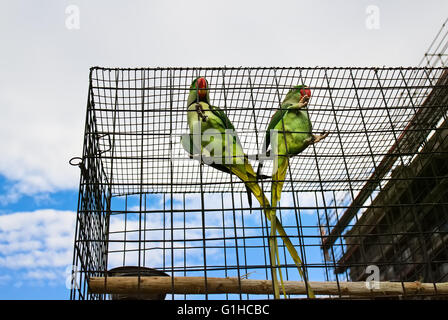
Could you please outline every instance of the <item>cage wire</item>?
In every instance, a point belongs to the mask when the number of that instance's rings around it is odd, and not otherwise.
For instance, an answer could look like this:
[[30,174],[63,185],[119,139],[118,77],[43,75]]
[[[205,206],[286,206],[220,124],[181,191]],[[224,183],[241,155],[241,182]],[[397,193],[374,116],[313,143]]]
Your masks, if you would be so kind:
[[447,54],[448,46],[448,17],[444,22],[428,48],[417,66],[422,67],[446,67],[448,62],[448,52]]
[[[303,261],[307,281],[336,282],[337,291],[318,297],[347,298],[341,286],[342,282],[365,281],[370,274],[366,268],[373,265],[379,269],[380,281],[440,283],[448,281],[447,131],[448,88],[446,68],[198,68],[158,68],[120,69],[93,67],[90,73],[83,153],[78,162],[81,172],[74,252],[75,273],[71,299],[108,299],[111,295],[91,292],[88,281],[94,277],[110,277],[110,270],[122,266],[138,266],[136,277],[145,276],[143,267],[160,271],[171,277],[204,276],[205,292],[200,295],[168,293],[165,299],[271,299],[272,294],[258,295],[243,293],[207,293],[207,279],[214,277],[245,279],[271,279],[268,245],[269,225],[257,201],[249,206],[244,184],[236,178],[190,158],[179,143],[181,135],[189,132],[187,121],[187,98],[192,80],[201,75],[208,80],[212,104],[222,107],[234,125],[246,153],[254,156],[261,151],[267,124],[290,88],[305,83],[313,93],[307,108],[315,133],[329,132],[329,136],[291,159],[277,214]],[[285,281],[301,279],[283,243],[279,240],[280,263]],[[272,179],[259,181],[269,198]],[[272,160],[263,166],[263,173],[271,176]],[[431,297],[444,297],[436,288]],[[257,160],[250,159],[254,169],[258,166]],[[307,296],[298,294],[290,297],[302,298]]]

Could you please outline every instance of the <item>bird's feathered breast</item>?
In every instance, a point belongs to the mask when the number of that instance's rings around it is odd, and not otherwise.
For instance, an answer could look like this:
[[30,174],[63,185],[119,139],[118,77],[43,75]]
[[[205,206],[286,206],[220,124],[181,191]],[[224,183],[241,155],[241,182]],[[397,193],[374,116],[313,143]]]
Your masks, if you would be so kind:
[[282,104],[282,108],[278,110],[272,117],[270,121],[265,135],[266,139],[265,145],[266,151],[270,144],[270,134],[271,130],[276,129],[280,131],[286,131],[298,133],[307,133],[311,134],[312,129],[312,125],[309,117],[307,108],[305,107],[298,110],[296,109],[288,109],[289,104]]

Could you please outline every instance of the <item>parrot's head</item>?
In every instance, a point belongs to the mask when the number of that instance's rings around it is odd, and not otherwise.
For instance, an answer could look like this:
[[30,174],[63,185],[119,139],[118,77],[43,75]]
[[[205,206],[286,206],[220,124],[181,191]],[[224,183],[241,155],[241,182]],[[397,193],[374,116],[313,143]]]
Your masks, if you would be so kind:
[[308,86],[304,85],[297,85],[299,86],[295,86],[292,90],[295,94],[299,94],[301,98],[305,96],[311,97],[311,91]]
[[201,100],[205,99],[207,94],[208,88],[208,83],[206,79],[202,77],[198,77],[200,78],[197,78],[196,85],[198,89],[198,93],[200,100]]
[[307,96],[309,99],[311,96],[311,91],[308,86],[301,84],[303,85],[298,85],[293,87],[287,94],[284,100],[285,101],[290,101],[299,102],[301,98]]
[[191,100],[189,104],[195,102],[203,101],[209,103],[209,90],[208,81],[203,77],[198,77],[191,83],[190,88],[189,100]]
[[304,85],[300,85],[302,86],[298,86],[300,90],[299,90],[301,97],[306,96],[311,97],[311,91],[308,86]]

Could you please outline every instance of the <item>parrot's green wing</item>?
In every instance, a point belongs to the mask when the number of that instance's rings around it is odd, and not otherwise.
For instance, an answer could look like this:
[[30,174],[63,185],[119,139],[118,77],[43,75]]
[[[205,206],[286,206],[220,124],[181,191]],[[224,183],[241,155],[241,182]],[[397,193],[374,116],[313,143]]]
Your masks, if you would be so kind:
[[[237,135],[236,132],[235,128],[230,120],[222,109],[217,106],[210,105],[210,110],[221,120],[224,125],[225,129],[231,129],[233,132],[233,143],[238,143],[240,146],[241,144]],[[252,193],[250,188],[246,183],[246,188],[248,197],[248,201],[251,208],[252,208],[252,199],[251,195]],[[248,160],[247,155],[244,155],[244,161],[248,163]],[[225,167],[230,173],[235,174],[232,170],[228,169],[230,168]],[[223,172],[224,170],[219,169]]]
[[186,152],[191,156],[195,155],[199,155],[201,152],[201,148],[193,144],[193,138],[192,134],[186,134],[181,136],[181,144]]
[[[270,145],[270,131],[273,130],[286,114],[287,112],[287,108],[286,108],[282,105],[281,109],[277,110],[271,118],[271,119],[266,130],[264,143],[263,144],[263,150],[264,154],[267,154],[269,145]],[[257,170],[257,176],[262,176],[262,173],[261,173],[263,165],[263,161],[260,160]]]
[[[233,143],[242,146],[242,145],[236,132],[236,130],[232,123],[223,110],[217,106],[210,105],[210,109],[213,113],[215,115],[221,120],[224,125],[224,129],[228,129],[233,131]],[[247,155],[244,155],[244,162],[248,161],[248,159]]]
[[270,144],[270,131],[275,128],[285,115],[287,111],[287,109],[282,106],[281,109],[277,110],[272,117],[268,126],[267,130],[266,130],[264,147],[265,149],[264,151],[266,152]]
[[222,109],[216,106],[210,105],[210,108],[213,113],[218,117],[220,118],[224,125],[226,129],[231,129],[235,131],[235,128],[232,123]]
[[[185,135],[181,136],[181,143],[184,149],[190,156],[199,155],[201,154],[201,148],[193,144],[193,136],[190,134]],[[216,169],[226,173],[231,174],[232,172],[225,166],[221,164],[212,163],[210,166]],[[188,140],[190,141],[188,144]]]
[[[181,135],[181,144],[186,152],[188,153],[190,157],[201,154],[201,147],[196,146],[193,142],[193,138],[192,134]],[[222,164],[212,163],[211,162],[210,166],[220,171],[224,172],[228,174],[234,174],[229,168]],[[252,193],[249,187],[246,184],[246,189],[248,200],[248,202],[251,209],[252,207],[252,196],[251,198]],[[264,176],[260,178],[269,178],[268,176]]]

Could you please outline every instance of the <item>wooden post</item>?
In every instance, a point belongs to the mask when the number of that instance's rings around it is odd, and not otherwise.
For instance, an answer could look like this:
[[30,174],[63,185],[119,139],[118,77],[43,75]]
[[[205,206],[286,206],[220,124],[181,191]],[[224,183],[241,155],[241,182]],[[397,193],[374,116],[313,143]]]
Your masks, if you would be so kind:
[[[136,293],[140,287],[140,293],[163,293],[186,294],[206,294],[204,277],[175,277],[174,279],[170,277],[140,277],[140,284],[138,284],[138,277],[91,277],[89,283],[89,289],[91,293],[102,293],[113,294]],[[320,295],[353,296],[367,297],[382,296],[413,295],[439,295],[448,294],[448,282],[442,283],[398,282],[378,282],[379,286],[376,289],[372,284],[372,289],[368,288],[365,282],[309,282],[309,284],[316,294]],[[219,278],[207,277],[207,294],[214,294],[235,293],[252,294],[273,294],[272,285],[272,280],[239,279],[237,278]],[[285,281],[285,289],[287,294],[291,294],[306,295],[306,290],[305,283],[301,281]]]

